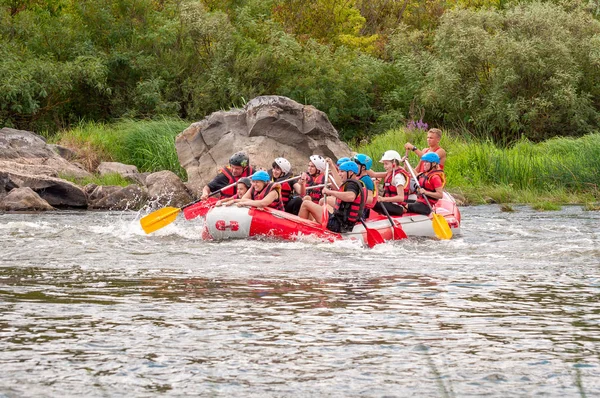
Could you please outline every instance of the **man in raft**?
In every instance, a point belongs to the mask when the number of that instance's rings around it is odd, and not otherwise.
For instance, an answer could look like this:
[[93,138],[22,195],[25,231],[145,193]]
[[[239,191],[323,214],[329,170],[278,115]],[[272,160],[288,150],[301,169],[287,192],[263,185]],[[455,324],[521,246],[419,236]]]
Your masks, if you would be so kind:
[[[332,190],[327,188],[323,188],[323,194],[336,198],[336,203],[333,212],[329,214],[327,229],[338,233],[351,231],[356,223],[360,221],[366,200],[366,190],[364,186],[357,178],[359,171],[358,165],[352,161],[340,164],[339,169],[339,175],[341,180],[341,184],[338,190]],[[309,199],[303,201],[299,214],[300,217],[306,219],[311,215],[318,223],[322,223],[323,207]],[[325,202],[322,206],[328,206]]]
[[203,187],[202,194],[200,198],[202,200],[206,200],[212,192],[221,191],[221,198],[227,198],[236,196],[237,190],[237,184],[224,190],[223,188],[236,182],[241,178],[248,177],[253,174],[254,170],[249,164],[249,158],[245,152],[237,152],[230,157],[228,166],[221,168],[220,172],[213,180]]
[[[407,151],[413,151],[420,159],[424,154],[432,152],[438,155],[440,160],[439,165],[440,170],[443,170],[446,158],[446,152],[439,144],[442,137],[442,130],[435,128],[433,128],[427,131],[427,141],[428,147],[424,148],[423,150],[419,150],[416,146],[409,142],[407,142],[404,146]],[[415,172],[418,173],[422,172],[422,162],[420,162],[415,169]]]

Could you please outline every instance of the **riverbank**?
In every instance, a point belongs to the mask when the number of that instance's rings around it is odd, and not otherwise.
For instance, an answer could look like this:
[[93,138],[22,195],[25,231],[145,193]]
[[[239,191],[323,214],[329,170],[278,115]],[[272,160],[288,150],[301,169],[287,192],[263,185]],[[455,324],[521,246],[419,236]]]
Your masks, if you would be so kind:
[[[447,190],[467,205],[498,203],[505,210],[510,211],[512,203],[529,204],[539,210],[557,210],[563,205],[579,204],[588,210],[600,210],[600,176],[597,172],[600,168],[600,134],[592,134],[579,138],[556,138],[539,143],[534,143],[524,140],[506,148],[501,148],[489,142],[445,132],[441,144],[449,152],[445,171],[448,177]],[[102,161],[114,161],[137,166],[141,172],[172,171],[185,180],[185,172],[179,163],[175,150],[174,137],[191,123],[178,119],[163,119],[153,121],[126,120],[113,124],[84,123],[74,129],[61,132],[48,138],[49,142],[57,143],[75,150],[79,155],[81,164],[93,166]],[[374,160],[374,168],[383,170],[377,161],[387,149],[401,150],[404,143],[409,141],[420,147],[425,147],[425,132],[421,130],[394,129],[376,137],[369,142],[351,146],[355,151],[369,154]],[[411,163],[416,164],[416,156],[411,156]]]

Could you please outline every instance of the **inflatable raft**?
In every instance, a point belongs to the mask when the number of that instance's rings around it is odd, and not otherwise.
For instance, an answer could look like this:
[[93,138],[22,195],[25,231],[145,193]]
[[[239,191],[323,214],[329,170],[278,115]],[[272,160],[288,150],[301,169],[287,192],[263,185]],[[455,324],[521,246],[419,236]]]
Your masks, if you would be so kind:
[[[294,240],[310,238],[326,241],[333,241],[343,239],[351,239],[366,242],[366,231],[363,225],[359,223],[348,233],[339,234],[323,229],[319,223],[303,219],[294,215],[268,208],[262,209],[249,207],[225,206],[216,207],[212,204],[200,203],[184,210],[186,219],[191,219],[199,216],[205,218],[203,240],[244,239],[254,237],[270,237],[285,240]],[[391,217],[402,228],[408,237],[436,237],[432,221],[432,215],[428,216],[408,213],[400,217]],[[434,209],[437,214],[444,217],[454,235],[460,234],[460,211],[451,195],[444,193],[443,199],[439,200]],[[371,211],[371,215],[366,221],[367,229],[376,230],[386,240],[393,239],[391,225],[388,218]]]

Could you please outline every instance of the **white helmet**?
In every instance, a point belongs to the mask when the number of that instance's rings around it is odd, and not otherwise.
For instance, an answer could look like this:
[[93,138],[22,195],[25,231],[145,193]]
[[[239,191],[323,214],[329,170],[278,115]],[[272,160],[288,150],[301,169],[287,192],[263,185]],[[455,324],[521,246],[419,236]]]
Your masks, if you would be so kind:
[[311,155],[309,159],[315,166],[319,171],[324,172],[326,169],[326,164],[327,164],[325,160],[322,156],[318,155]]
[[397,151],[391,150],[387,150],[383,155],[380,161],[380,163],[383,163],[383,161],[387,161],[396,160],[401,161],[401,157],[399,153]]
[[286,159],[281,157],[274,159],[274,162],[283,172],[285,174],[289,173],[291,169],[291,165],[289,161]]

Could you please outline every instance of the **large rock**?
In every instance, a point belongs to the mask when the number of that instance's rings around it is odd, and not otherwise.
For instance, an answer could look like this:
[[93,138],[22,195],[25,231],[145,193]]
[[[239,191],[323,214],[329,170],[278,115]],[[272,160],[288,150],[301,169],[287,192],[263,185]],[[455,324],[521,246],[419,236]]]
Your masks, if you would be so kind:
[[295,174],[304,171],[310,155],[317,154],[336,159],[350,154],[350,148],[339,139],[339,135],[324,113],[309,105],[302,105],[288,98],[280,96],[262,96],[249,101],[243,109],[215,112],[204,119],[191,125],[176,138],[176,148],[180,163],[185,169],[189,178],[188,185],[196,194],[217,174],[220,167],[227,164],[230,156],[237,151],[243,150],[250,156],[251,164],[269,168],[276,157],[285,157],[292,163]]
[[146,188],[133,184],[126,187],[116,186],[98,186],[91,184],[83,189],[88,193],[89,201],[89,208],[93,209],[116,210],[136,210],[141,208],[145,203],[148,198],[148,194]]
[[127,165],[122,163],[116,162],[101,162],[96,171],[101,175],[114,174],[118,174],[124,177],[134,174],[139,174],[137,167],[134,165]]
[[54,177],[58,177],[58,175],[71,176],[77,178],[91,177],[91,174],[85,170],[71,163],[56,152],[52,146],[48,145],[42,137],[33,133],[26,131],[7,128],[2,128],[0,131],[0,159],[28,166],[30,166],[30,173],[38,175],[50,175]]
[[2,183],[2,189],[9,193],[16,188],[30,188],[51,205],[55,207],[87,207],[87,197],[83,190],[71,182],[54,177],[42,174],[30,174],[26,172],[27,166],[4,161],[0,161],[0,183]]
[[9,211],[38,211],[55,210],[48,202],[43,199],[34,191],[30,188],[26,187],[24,188],[16,188],[11,190],[7,195],[0,199],[0,210]]
[[176,174],[170,171],[161,171],[148,175],[146,178],[146,183],[148,190],[148,195],[151,202],[155,204],[165,206],[165,205],[181,207],[187,204],[193,200],[187,188]]

